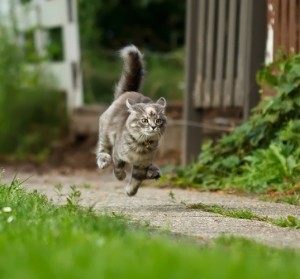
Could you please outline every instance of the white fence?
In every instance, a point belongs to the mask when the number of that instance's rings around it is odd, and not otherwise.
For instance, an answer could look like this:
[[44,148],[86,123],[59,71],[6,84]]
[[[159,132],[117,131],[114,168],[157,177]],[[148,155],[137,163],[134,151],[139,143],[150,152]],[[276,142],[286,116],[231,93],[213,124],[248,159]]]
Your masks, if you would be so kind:
[[201,143],[205,135],[204,121],[212,111],[224,116],[226,111],[241,109],[243,118],[247,118],[252,107],[256,105],[260,98],[256,81],[256,73],[265,60],[267,23],[266,1],[258,0],[187,0],[186,51],[186,60],[184,106],[184,122],[189,124],[185,124],[183,128],[183,153],[182,157],[184,163],[190,162],[195,159],[195,154],[199,154]]
[[62,58],[48,62],[48,69],[56,78],[58,89],[65,91],[67,95],[67,104],[69,109],[81,106],[83,102],[82,76],[80,64],[80,52],[77,13],[77,0],[32,0],[26,1],[14,0],[0,0],[0,9],[2,16],[8,15],[12,4],[15,12],[17,22],[20,30],[25,32],[29,30],[34,30],[33,35],[35,47],[38,53],[42,55],[45,54],[45,48],[48,43],[51,30],[57,30],[62,44]]
[[[199,108],[213,108],[237,106],[243,107],[249,96],[252,86],[249,78],[251,69],[250,68],[251,61],[249,59],[252,50],[250,45],[253,20],[251,16],[251,12],[253,8],[253,0],[247,0],[240,1],[235,0],[197,0],[198,15],[195,24],[197,24],[197,29],[196,56],[192,59],[197,59],[196,72],[196,78],[194,86],[194,92],[195,106]],[[264,26],[261,28],[263,33]]]

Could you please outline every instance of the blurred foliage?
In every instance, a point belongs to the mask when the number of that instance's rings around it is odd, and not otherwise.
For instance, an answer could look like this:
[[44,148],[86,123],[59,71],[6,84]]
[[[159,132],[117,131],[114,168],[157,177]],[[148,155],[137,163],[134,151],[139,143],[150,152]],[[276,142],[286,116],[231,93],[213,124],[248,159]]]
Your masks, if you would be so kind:
[[78,0],[78,11],[80,34],[85,99],[86,103],[101,102],[108,103],[112,101],[114,86],[120,77],[122,62],[117,54],[118,50],[128,44],[136,44],[145,54],[147,72],[142,92],[153,99],[163,96],[172,100],[182,100],[183,87],[183,54],[184,32],[185,1],[160,0],[126,1],[128,0],[92,1]]
[[[67,123],[64,95],[56,91],[53,86],[55,83],[54,79],[44,69],[43,59],[39,58],[32,50],[30,45],[23,47],[16,43],[16,35],[12,29],[0,24],[0,81],[0,124],[0,156],[11,156],[19,158],[27,158],[29,155],[35,159],[41,160],[46,157],[49,152],[51,143],[60,136]],[[29,65],[28,61],[36,63]]]
[[48,29],[48,39],[46,47],[47,58],[51,61],[58,62],[65,60],[64,56],[63,37],[63,33],[62,35],[63,29],[60,27],[56,27],[58,28],[54,28]]
[[210,142],[203,145],[197,162],[178,170],[175,180],[179,185],[196,185],[210,189],[232,187],[256,192],[287,191],[291,189],[300,182],[300,141],[299,137],[300,127],[300,53],[287,57],[279,52],[277,59],[271,64],[264,67],[257,75],[257,79],[260,85],[273,89],[277,94],[272,97],[267,97],[254,109],[250,118],[233,132],[222,138],[216,145]]
[[[182,49],[165,54],[156,54],[148,52],[145,52],[144,58],[146,62],[146,76],[142,88],[142,92],[151,98],[156,99],[163,96],[169,100],[182,100],[183,84],[184,53]],[[98,50],[98,51],[85,52],[85,59],[83,59],[83,73],[85,97],[85,102],[88,103],[99,102],[110,103],[113,99],[113,93],[114,87],[118,80],[119,80],[122,68],[122,61],[116,52],[110,51]]]
[[[143,50],[153,50],[160,54],[146,54],[147,66],[149,74],[145,80],[144,89],[146,94],[154,98],[164,96],[176,99],[181,98],[181,89],[183,77],[183,50],[166,54],[161,53],[183,46],[184,16],[185,3],[180,1],[160,0],[136,1],[105,0],[93,1],[78,0],[78,13],[82,51],[82,61],[84,78],[85,98],[87,102],[110,102],[112,98],[114,85],[119,79],[122,63],[117,55],[116,51],[128,43],[134,43]],[[1,24],[0,37],[0,78],[1,82],[0,87],[0,156],[11,156],[21,158],[32,156],[37,159],[45,158],[50,150],[50,146],[67,128],[67,122],[64,95],[56,92],[54,88],[55,82],[51,76],[47,74],[44,67],[46,58],[56,61],[62,60],[62,33],[57,27],[48,31],[49,41],[46,48],[46,57],[37,56],[34,43],[34,28],[21,33],[17,30],[17,24],[12,24],[14,30],[8,30]],[[16,38],[21,39],[23,47],[16,45]],[[11,15],[15,23],[16,15],[12,8]],[[22,3],[26,4],[30,1],[23,0]]]
[[159,0],[112,0],[108,1],[102,0],[94,1],[78,0],[78,14],[80,26],[81,43],[83,48],[97,48],[102,47],[115,50],[120,48],[127,44],[132,43],[143,48],[154,51],[169,51],[175,48],[183,46],[184,42],[185,1]]

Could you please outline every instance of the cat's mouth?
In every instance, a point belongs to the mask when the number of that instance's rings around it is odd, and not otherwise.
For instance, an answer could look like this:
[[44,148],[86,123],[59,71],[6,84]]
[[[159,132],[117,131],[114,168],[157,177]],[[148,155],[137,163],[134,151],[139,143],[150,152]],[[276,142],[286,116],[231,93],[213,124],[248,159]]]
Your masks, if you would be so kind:
[[159,131],[155,130],[150,130],[152,131],[147,131],[144,133],[147,137],[148,138],[155,138],[159,137],[159,133],[160,135]]

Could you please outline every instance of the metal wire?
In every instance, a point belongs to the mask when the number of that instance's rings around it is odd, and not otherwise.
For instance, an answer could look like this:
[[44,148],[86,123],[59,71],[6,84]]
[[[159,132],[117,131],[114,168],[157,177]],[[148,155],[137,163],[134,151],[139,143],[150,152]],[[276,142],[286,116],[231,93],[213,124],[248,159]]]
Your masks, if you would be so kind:
[[216,131],[220,131],[229,132],[233,131],[237,126],[227,127],[222,127],[217,125],[213,125],[204,123],[200,123],[195,121],[174,120],[172,120],[168,123],[172,124],[184,126],[189,126],[199,128],[203,128],[212,130]]

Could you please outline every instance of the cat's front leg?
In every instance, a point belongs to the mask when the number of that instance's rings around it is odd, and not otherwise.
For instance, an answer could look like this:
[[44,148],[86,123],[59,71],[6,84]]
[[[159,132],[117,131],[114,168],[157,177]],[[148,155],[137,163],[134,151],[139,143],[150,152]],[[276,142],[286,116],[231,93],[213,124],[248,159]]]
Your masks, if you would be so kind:
[[107,153],[101,152],[97,154],[97,164],[100,169],[104,169],[108,167],[111,163],[111,155]]
[[111,153],[111,145],[110,145],[107,137],[102,133],[100,133],[98,143],[97,154],[96,158],[97,160],[97,164],[100,169],[104,169],[108,167],[111,164],[112,160],[110,153]]

